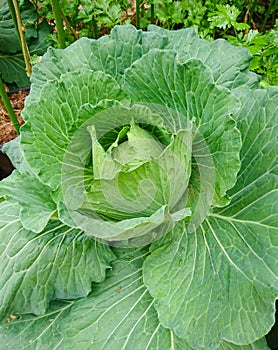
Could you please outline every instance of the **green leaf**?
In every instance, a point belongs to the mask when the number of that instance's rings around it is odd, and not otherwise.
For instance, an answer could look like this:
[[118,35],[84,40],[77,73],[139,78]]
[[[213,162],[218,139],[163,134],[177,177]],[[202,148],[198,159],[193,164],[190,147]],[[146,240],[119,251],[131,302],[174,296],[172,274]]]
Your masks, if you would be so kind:
[[59,349],[76,349],[77,345],[81,350],[90,349],[137,349],[161,350],[165,349],[185,350],[187,345],[181,340],[177,340],[173,333],[163,328],[159,322],[153,305],[153,301],[142,282],[142,263],[146,252],[133,252],[121,253],[120,259],[113,264],[113,268],[103,283],[94,286],[94,291],[86,298],[64,304],[55,302],[44,317],[35,318],[31,316],[23,316],[18,320],[14,320],[4,326],[0,332],[2,341],[8,349],[17,341],[21,348],[32,349],[37,349],[40,344],[49,346],[53,344]]
[[[164,205],[168,205],[171,211],[183,195],[188,185],[191,171],[191,147],[192,139],[190,127],[188,130],[180,130],[177,134],[173,136],[172,141],[164,150],[162,144],[154,139],[139,139],[135,140],[129,137],[130,133],[126,133],[130,139],[112,150],[111,155],[108,153],[103,161],[100,179],[91,181],[91,185],[87,191],[87,203],[86,207],[91,209],[108,217],[122,220],[136,217],[149,216]],[[145,160],[140,159],[142,165],[138,165],[138,156],[147,158]],[[144,143],[148,145],[148,151],[144,149]],[[129,159],[130,163],[125,161]]]
[[83,232],[69,227],[56,220],[51,220],[43,232],[39,234],[23,229],[19,219],[19,209],[14,203],[2,202],[0,206],[0,231],[1,243],[0,247],[1,265],[0,269],[1,281],[0,297],[1,301],[1,318],[12,312],[20,314],[29,312],[39,315],[44,314],[48,307],[50,300],[59,298],[70,299],[85,296],[91,291],[91,281],[101,282],[105,277],[105,272],[114,256],[110,249],[104,244],[99,243],[85,236]]
[[[31,315],[23,315],[18,319],[7,318],[0,328],[1,343],[7,350],[11,350],[20,345],[21,349],[28,350],[41,349],[47,347],[53,349],[69,350],[77,347],[81,350],[91,349],[100,350],[133,350],[193,350],[183,340],[176,337],[170,330],[163,328],[158,319],[156,311],[153,305],[153,301],[142,282],[142,264],[147,253],[143,251],[116,251],[120,258],[112,264],[112,270],[108,272],[107,279],[98,285],[94,286],[93,291],[87,298],[66,302],[54,301],[45,315],[38,317]],[[263,339],[254,344],[245,346],[238,346],[223,342],[219,350],[263,350],[268,349]],[[12,317],[18,315],[12,313]]]
[[[267,90],[256,90],[251,94],[243,88],[240,91],[240,95],[242,106],[238,114],[234,116],[237,122],[237,126],[241,132],[243,144],[240,155],[241,159],[241,169],[238,175],[238,180],[235,186],[230,192],[232,203],[227,209],[227,213],[233,216],[240,211],[243,214],[248,215],[248,219],[253,220],[254,216],[252,210],[248,211],[256,198],[263,198],[269,195],[276,196],[277,182],[277,144],[278,122],[278,107],[277,105],[278,87],[271,87]],[[277,225],[277,216],[268,217],[267,213],[276,210],[272,206],[274,202],[265,200],[266,209],[265,207],[258,208],[262,214],[258,219],[262,216],[268,219],[268,223],[273,221]],[[226,215],[225,209],[221,212]]]
[[17,53],[11,56],[3,55],[0,51],[0,65],[1,69],[0,71],[3,81],[10,84],[15,83],[20,88],[26,87],[30,86],[30,81],[26,73],[25,68],[25,64],[22,53]]
[[[16,83],[18,87],[25,87],[30,85],[30,81],[26,74],[24,57],[21,50],[19,45],[19,49],[13,53],[8,53],[4,50],[0,54],[0,73],[4,81],[8,83]],[[50,42],[47,43],[46,40],[50,32],[49,26],[46,22],[42,22],[36,27],[36,31],[35,33],[36,37],[31,39],[28,45],[29,51],[31,56],[35,55],[42,56],[50,45]],[[14,34],[14,39],[18,40],[17,34]],[[27,31],[28,34],[28,28]]]
[[162,327],[157,319],[156,312],[153,306],[153,301],[142,282],[142,263],[145,256],[144,252],[132,253],[127,252],[114,264],[113,269],[107,278],[103,283],[96,287],[95,291],[87,299],[82,299],[74,305],[69,316],[63,323],[63,331],[65,334],[64,347],[67,349],[75,349],[76,345],[81,346],[83,350],[92,348],[92,345],[96,349],[156,349],[170,349],[172,344],[174,349],[184,349],[176,344],[174,335]]
[[261,339],[251,344],[245,345],[236,345],[231,343],[223,342],[218,349],[221,350],[265,350],[269,349],[266,342],[264,338]]
[[214,79],[217,85],[222,85],[228,88],[234,89],[246,84],[252,88],[259,88],[259,80],[257,75],[248,71],[252,57],[246,48],[233,46],[223,39],[218,39],[211,42],[198,38],[192,28],[183,29],[175,31],[171,31],[152,25],[148,26],[149,31],[158,33],[163,36],[170,39],[165,49],[175,50],[178,53],[179,61],[184,62],[191,58],[199,58],[204,64],[210,68]]
[[223,5],[219,4],[221,5],[216,5],[217,9],[217,11],[208,14],[209,18],[207,19],[212,22],[212,26],[225,29],[233,27],[237,30],[245,30],[250,28],[250,26],[246,23],[237,23],[237,19],[240,14],[240,10],[233,5],[231,6],[227,4],[228,5]]
[[[43,316],[38,317],[30,314],[26,315],[11,314],[7,316],[0,326],[1,346],[4,346],[6,350],[11,350],[20,346],[20,349],[25,350],[36,350],[48,348],[49,349],[58,349],[61,344],[63,339],[59,331],[61,323],[68,314],[72,305],[74,304],[74,301],[63,302],[61,301],[56,301],[51,303],[49,308]],[[13,319],[13,317],[18,317],[18,319]]]
[[[2,53],[11,54],[21,50],[21,46],[17,32],[14,26],[14,23],[11,16],[8,1],[4,0],[0,0],[0,50]],[[21,18],[23,25],[27,26],[27,30],[25,35],[28,42],[33,38],[31,37],[37,37],[36,29],[34,31],[35,23],[37,20],[38,15],[33,4],[26,0],[19,1],[19,6]]]
[[91,206],[89,202],[89,208],[85,206],[76,211],[72,216],[78,227],[81,227],[89,237],[97,237],[106,241],[111,241],[113,245],[117,242],[127,245],[144,246],[148,244],[152,241],[160,238],[165,234],[179,221],[186,217],[190,216],[191,212],[189,208],[184,208],[177,211],[178,212],[171,213],[167,205],[162,206],[149,216],[136,217],[128,219],[124,219],[120,217],[121,221],[112,221],[104,220],[103,216],[99,216],[93,211],[89,209]]
[[[154,250],[150,257],[146,259],[144,266],[144,281],[150,293],[156,301],[155,306],[158,312],[160,321],[164,327],[172,329],[178,336],[184,338],[188,344],[197,349],[203,347],[207,349],[216,349],[222,340],[233,342],[244,345],[255,341],[268,332],[274,321],[274,300],[277,295],[277,264],[274,258],[278,251],[272,245],[270,241],[274,241],[277,236],[277,230],[263,228],[267,231],[264,239],[257,239],[257,244],[252,243],[263,233],[258,224],[250,224],[231,221],[216,217],[205,221],[197,231],[193,233],[188,231],[183,226],[178,224],[174,229],[172,242],[165,246]],[[260,252],[262,244],[269,254]],[[241,247],[243,241],[246,247]]]
[[192,131],[197,135],[192,147],[200,143],[200,133],[205,141],[210,153],[207,158],[212,158],[215,166],[215,202],[221,206],[222,197],[225,197],[226,191],[234,185],[236,180],[236,175],[240,167],[239,152],[241,145],[240,135],[230,115],[236,112],[239,107],[238,101],[226,88],[215,85],[211,72],[200,60],[192,59],[181,65],[177,59],[177,54],[172,51],[152,50],[135,63],[126,71],[125,80],[125,89],[133,102],[143,102],[166,106],[180,113],[174,120],[169,119],[168,123],[172,123],[171,128],[179,130],[185,122],[191,119],[196,126],[197,131]]
[[[27,99],[25,108],[22,114],[27,123],[21,128],[21,148],[27,162],[39,176],[41,182],[49,186],[54,190],[60,186],[61,180],[61,165],[67,147],[70,141],[72,136],[84,122],[103,107],[95,107],[106,98],[117,100],[123,98],[123,94],[117,82],[111,77],[101,72],[93,72],[81,68],[80,71],[74,73],[70,72],[63,77],[63,81],[58,80],[54,82],[49,83],[44,86],[39,97],[32,95]],[[93,107],[87,112],[80,114],[89,106]],[[45,132],[42,132],[42,124]],[[32,119],[32,123],[27,122]]]
[[194,348],[216,349],[220,341],[224,340],[243,345],[256,341],[269,331],[274,321],[274,301],[277,296],[278,284],[278,265],[276,257],[278,253],[278,230],[277,195],[277,130],[278,126],[277,113],[277,88],[272,88],[268,92],[261,90],[251,93],[247,91],[242,94],[243,105],[236,118],[243,135],[242,160],[242,169],[239,174],[237,184],[231,192],[232,200],[229,206],[210,215],[195,232],[189,232],[181,224],[175,227],[172,242],[153,251],[144,263],[144,280],[151,294],[156,300],[155,306],[158,311],[160,321],[166,327],[172,328],[178,336],[183,338]]
[[20,148],[20,144],[21,136],[19,135],[18,137],[4,145],[3,150],[8,156],[16,170],[7,178],[0,182],[0,196],[2,196],[9,201],[13,202],[20,207],[20,220],[24,228],[38,233],[42,231],[47,224],[50,218],[56,212],[56,205],[53,200],[51,191],[49,187],[42,184],[25,161]]
[[43,184],[35,177],[26,172],[22,174],[16,170],[8,177],[0,182],[0,196],[4,197],[8,200],[20,206],[20,220],[24,228],[38,233],[42,231],[47,224],[50,218],[56,210],[56,204],[52,201],[50,188]]
[[121,80],[124,70],[132,64],[136,60],[152,48],[162,48],[165,46],[167,39],[155,33],[147,33],[140,30],[137,31],[135,27],[130,24],[125,26],[115,26],[112,30],[110,36],[105,36],[98,40],[93,40],[86,38],[82,38],[74,43],[65,50],[56,50],[51,48],[43,58],[42,62],[34,67],[34,73],[31,79],[33,90],[38,89],[37,95],[42,87],[49,81],[56,81],[57,78],[63,80],[63,75],[70,71],[73,72],[77,71],[82,67],[87,68],[92,71],[101,71],[111,75],[119,81]]

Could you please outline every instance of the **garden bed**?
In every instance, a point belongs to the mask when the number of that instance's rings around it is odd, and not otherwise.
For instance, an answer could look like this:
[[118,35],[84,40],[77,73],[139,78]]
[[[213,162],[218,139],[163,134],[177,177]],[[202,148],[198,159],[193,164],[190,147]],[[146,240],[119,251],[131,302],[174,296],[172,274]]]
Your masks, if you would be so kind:
[[[0,102],[0,146],[13,139],[17,136],[15,129],[5,108],[4,107],[2,102]],[[14,109],[21,126],[23,124],[23,120],[21,116],[21,112],[23,108],[24,104],[24,101],[27,96],[29,92],[24,90],[20,90],[12,93],[9,93],[9,98]]]

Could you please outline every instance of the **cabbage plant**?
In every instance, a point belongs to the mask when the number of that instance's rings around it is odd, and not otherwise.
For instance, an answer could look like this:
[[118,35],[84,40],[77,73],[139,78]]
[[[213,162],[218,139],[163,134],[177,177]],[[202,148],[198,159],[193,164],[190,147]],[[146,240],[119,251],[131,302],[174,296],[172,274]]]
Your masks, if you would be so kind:
[[64,50],[49,49],[40,63],[34,67],[31,90],[23,112],[25,123],[18,138],[4,147],[16,170],[0,184],[0,255],[1,344],[6,349],[80,349],[193,350],[268,349],[264,336],[274,324],[275,299],[278,295],[277,166],[278,89],[274,86],[266,90],[259,89],[259,77],[247,70],[251,57],[246,49],[235,47],[223,40],[208,42],[198,38],[192,29],[170,31],[151,25],[146,33],[129,26],[115,26],[110,35],[96,40],[82,38]]

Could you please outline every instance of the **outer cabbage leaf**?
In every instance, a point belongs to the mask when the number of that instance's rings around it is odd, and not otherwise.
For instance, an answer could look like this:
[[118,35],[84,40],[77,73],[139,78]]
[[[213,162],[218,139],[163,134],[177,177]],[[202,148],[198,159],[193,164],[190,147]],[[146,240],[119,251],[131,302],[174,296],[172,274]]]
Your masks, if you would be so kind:
[[94,71],[101,71],[114,77],[119,81],[122,79],[123,72],[127,68],[136,60],[153,48],[164,48],[168,40],[157,33],[147,33],[137,29],[134,26],[128,25],[126,26],[115,26],[111,31],[111,35],[102,37],[98,40],[94,40],[86,38],[80,39],[64,50],[49,49],[47,53],[43,58],[41,64],[37,64],[34,68],[31,80],[32,84],[32,89],[37,91],[33,97],[35,100],[41,89],[47,82],[59,79],[63,80],[63,76],[69,72],[76,72],[81,67],[87,68]]
[[178,336],[183,338],[194,348],[198,349],[203,346],[209,349],[216,349],[222,339],[237,344],[248,344],[260,338],[269,331],[274,321],[274,301],[278,294],[278,265],[276,257],[278,252],[277,206],[273,203],[277,203],[277,136],[278,121],[277,116],[277,103],[278,89],[274,88],[267,92],[262,90],[251,93],[245,92],[242,97],[243,105],[236,118],[243,136],[242,167],[235,189],[231,190],[232,200],[229,206],[210,215],[196,232],[187,232],[186,227],[176,226],[173,236],[173,241],[164,246],[153,251],[144,263],[144,280],[151,294],[156,300],[155,306],[158,311],[160,321],[166,327],[172,328]]
[[[29,350],[46,348],[66,350],[79,348],[81,350],[91,349],[100,350],[111,349],[134,350],[193,350],[183,340],[176,337],[170,330],[163,328],[158,320],[156,311],[153,305],[153,301],[142,282],[142,264],[147,252],[141,251],[126,252],[118,250],[119,259],[112,264],[112,270],[108,272],[107,280],[93,287],[93,291],[87,298],[66,302],[52,302],[49,310],[44,316],[38,317],[30,315],[23,315],[18,319],[6,318],[9,322],[4,324],[0,329],[1,343],[7,350],[12,349],[20,344],[20,349]],[[218,350],[263,350],[267,349],[265,341],[261,340],[255,343],[245,346],[238,346],[223,342]]]
[[11,202],[20,206],[20,220],[24,228],[36,232],[41,232],[47,224],[50,218],[56,212],[56,205],[52,199],[50,193],[50,189],[48,186],[44,185],[36,178],[26,173],[22,174],[16,170],[8,177],[0,182],[0,197],[2,196]]
[[237,345],[230,343],[224,342],[220,345],[219,350],[265,350],[269,349],[266,342],[264,338],[262,338],[254,343],[246,345]]
[[0,269],[1,281],[0,297],[1,301],[1,318],[12,312],[19,313],[33,313],[40,316],[45,313],[51,299],[61,298],[70,299],[85,296],[91,291],[91,281],[101,282],[105,277],[105,271],[115,256],[107,245],[99,243],[85,236],[83,232],[67,226],[56,220],[51,220],[43,232],[39,234],[23,229],[19,217],[19,209],[14,203],[2,202],[0,206],[0,232],[1,242],[0,247],[1,265]]
[[258,80],[257,75],[248,71],[250,61],[252,57],[249,53],[247,49],[236,47],[220,39],[213,42],[208,42],[205,40],[198,38],[194,30],[190,28],[176,31],[171,31],[152,25],[148,26],[148,31],[144,32],[135,28],[131,25],[115,26],[112,30],[110,35],[103,37],[98,40],[92,40],[85,38],[80,39],[65,50],[56,50],[51,48],[43,58],[42,63],[35,66],[33,75],[31,79],[32,85],[32,89],[37,91],[34,97],[35,99],[42,87],[49,81],[55,81],[58,77],[63,79],[63,75],[69,71],[73,72],[79,69],[79,67],[86,67],[95,71],[102,71],[115,77],[119,81],[121,81],[124,70],[143,55],[153,49],[167,49],[176,50],[183,62],[189,58],[197,58],[202,60],[205,64],[211,68],[213,76],[217,84],[222,84],[230,88],[235,88],[243,84],[247,84],[253,87],[258,87]]
[[[264,198],[270,195],[276,198],[277,194],[277,136],[278,108],[277,103],[278,91],[278,87],[270,87],[267,91],[263,90],[256,90],[251,93],[243,88],[240,91],[240,96],[242,106],[239,112],[235,117],[238,127],[242,134],[243,146],[241,152],[241,160],[242,164],[241,169],[238,175],[238,181],[230,193],[232,200],[232,204],[220,213],[225,216],[237,216],[239,212],[241,216],[246,215],[246,219],[252,219],[255,217],[249,207],[255,205],[258,209],[257,216],[260,210],[261,215],[256,218],[264,223],[272,223],[277,226],[277,211],[273,206],[275,202],[264,200],[264,206],[260,207],[263,202],[254,203],[254,198]],[[271,216],[265,215],[272,212]]]
[[163,28],[152,25],[148,27],[148,31],[157,33],[169,39],[165,49],[175,50],[178,54],[180,62],[184,62],[191,58],[199,58],[206,66],[210,67],[214,79],[216,84],[225,86],[231,89],[235,89],[243,85],[247,85],[253,88],[259,88],[259,80],[257,75],[248,70],[252,56],[247,49],[234,46],[222,39],[218,39],[211,42],[205,40],[198,37],[192,28],[183,29],[175,31],[171,31]]
[[181,340],[177,343],[172,332],[163,328],[159,323],[153,305],[153,301],[142,282],[142,262],[147,252],[121,253],[121,258],[113,264],[113,268],[103,283],[94,286],[94,291],[86,298],[64,304],[55,302],[44,317],[37,318],[27,315],[18,320],[13,320],[0,331],[2,343],[8,349],[17,343],[24,349],[36,349],[50,344],[56,349],[74,349],[79,348],[83,350],[92,348],[97,349],[152,349],[161,350],[165,349],[186,350],[185,343]]
[[33,171],[31,169],[25,161],[22,155],[22,153],[20,149],[20,139],[21,141],[20,135],[14,139],[13,140],[8,142],[3,145],[2,152],[4,152],[8,156],[14,167],[15,168],[21,172],[21,173],[29,171]]
[[20,206],[20,220],[24,228],[36,232],[41,232],[47,224],[51,216],[55,213],[57,205],[54,202],[51,196],[51,190],[47,185],[43,185],[32,171],[32,169],[25,160],[20,149],[20,142],[21,136],[4,145],[3,150],[8,156],[16,170],[7,178],[0,182],[0,196],[2,196],[6,199]]

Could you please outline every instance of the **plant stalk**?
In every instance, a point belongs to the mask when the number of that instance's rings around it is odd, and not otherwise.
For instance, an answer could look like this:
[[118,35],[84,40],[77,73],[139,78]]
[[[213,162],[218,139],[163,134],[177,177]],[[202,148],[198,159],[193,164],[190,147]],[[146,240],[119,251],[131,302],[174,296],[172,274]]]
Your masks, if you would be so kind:
[[261,32],[264,32],[266,24],[270,14],[273,9],[273,8],[275,5],[274,1],[276,0],[271,0],[270,4],[269,5],[263,21],[261,29]]
[[92,18],[93,37],[94,39],[98,39],[99,37],[99,32],[96,20],[94,16]]
[[16,131],[19,136],[20,131],[19,130],[20,126],[17,118],[13,109],[3,83],[1,79],[0,80],[0,95],[11,120]]
[[140,29],[140,0],[136,0],[136,28],[139,29]]
[[75,40],[78,40],[78,36],[77,34],[71,25],[67,18],[64,14],[62,10],[61,11],[61,15],[64,22],[66,26],[70,31],[70,32],[73,36]]
[[154,5],[155,4],[151,3],[151,24],[154,24],[155,22],[155,18]]
[[56,25],[58,37],[58,46],[60,49],[64,49],[66,47],[65,40],[65,32],[63,26],[63,21],[61,16],[61,12],[59,4],[59,0],[51,0],[52,7]]
[[16,19],[16,24],[17,24],[16,28],[19,34],[23,55],[26,67],[26,72],[28,77],[30,77],[32,72],[31,58],[30,55],[26,40],[25,33],[25,28],[22,22],[18,2],[17,0],[12,0],[14,11],[12,9],[11,12],[12,17],[13,17],[15,13]]
[[19,42],[20,42],[20,36],[19,34],[17,22],[16,15],[13,3],[13,0],[7,0],[11,16],[17,33]]

